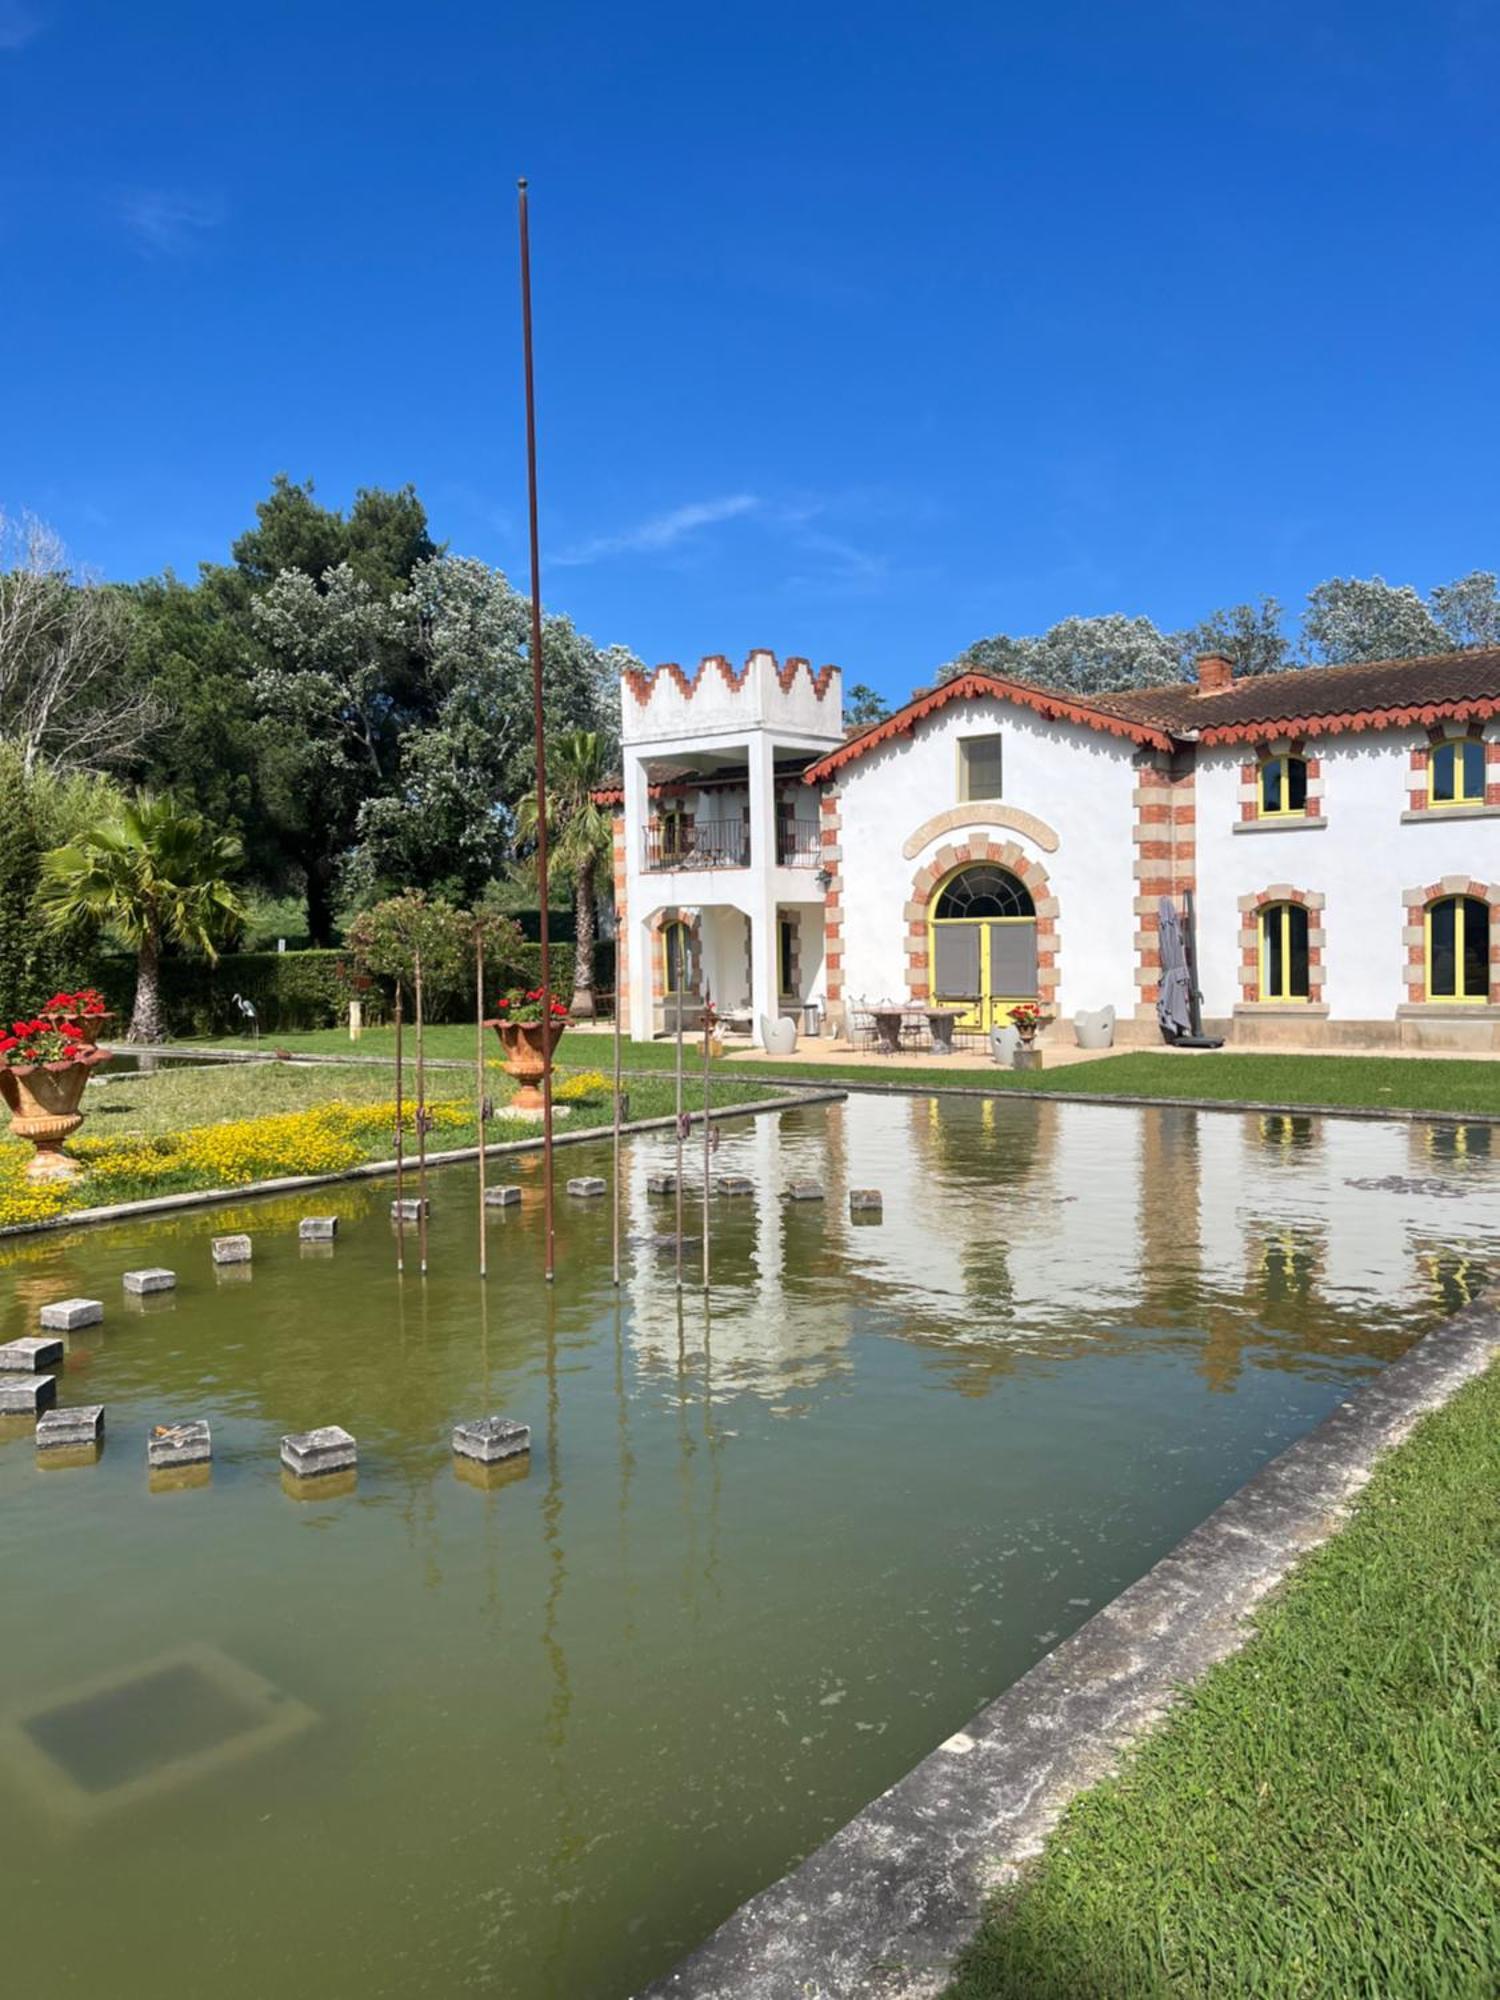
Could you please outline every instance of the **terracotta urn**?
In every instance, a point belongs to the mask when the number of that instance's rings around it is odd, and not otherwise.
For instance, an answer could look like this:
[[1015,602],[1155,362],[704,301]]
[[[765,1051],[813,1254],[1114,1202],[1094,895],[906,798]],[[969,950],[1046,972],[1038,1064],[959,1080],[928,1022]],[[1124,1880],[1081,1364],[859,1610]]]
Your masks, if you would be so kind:
[[522,1022],[498,1018],[485,1023],[496,1031],[506,1055],[504,1069],[519,1085],[512,1108],[522,1112],[539,1112],[544,1107],[540,1084],[548,1057],[555,1048],[568,1023],[562,1018]]
[[25,1177],[32,1182],[71,1180],[84,1169],[62,1151],[63,1144],[84,1122],[79,1107],[87,1080],[96,1064],[105,1059],[105,1051],[91,1049],[89,1055],[78,1060],[25,1067],[0,1067],[0,1094],[11,1111],[10,1130],[16,1137],[30,1140],[37,1151],[25,1170]]

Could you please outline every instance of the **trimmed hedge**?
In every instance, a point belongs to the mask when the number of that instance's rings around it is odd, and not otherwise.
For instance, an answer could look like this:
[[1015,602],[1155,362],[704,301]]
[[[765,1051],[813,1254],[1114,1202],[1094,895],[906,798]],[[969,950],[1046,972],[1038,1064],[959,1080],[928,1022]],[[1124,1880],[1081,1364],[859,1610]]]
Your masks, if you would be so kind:
[[[337,949],[309,949],[300,951],[224,953],[214,966],[204,959],[166,958],[162,966],[162,1002],[168,1034],[178,1037],[244,1033],[249,1025],[232,999],[237,993],[255,1007],[262,1034],[337,1026],[347,1018],[349,954]],[[134,998],[135,958],[111,954],[96,961],[79,981],[98,986],[125,1025]],[[553,988],[565,999],[571,996],[575,947],[558,940],[550,948]],[[471,1019],[472,994],[431,994],[429,1016],[434,1022]],[[595,949],[596,984],[600,991],[610,991],[614,977],[614,943],[602,941]],[[377,985],[363,994],[367,1022],[389,1017],[389,996]],[[521,985],[539,982],[539,946],[527,945],[525,959],[512,975]],[[486,986],[493,997],[503,984],[491,967]]]

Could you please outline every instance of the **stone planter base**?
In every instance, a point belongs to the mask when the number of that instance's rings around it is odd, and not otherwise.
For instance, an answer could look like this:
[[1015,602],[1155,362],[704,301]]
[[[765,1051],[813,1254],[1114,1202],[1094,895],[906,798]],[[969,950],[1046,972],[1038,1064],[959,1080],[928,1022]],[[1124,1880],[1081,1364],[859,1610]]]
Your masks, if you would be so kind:
[[1040,1071],[1044,1064],[1044,1055],[1042,1050],[1034,1047],[1019,1047],[1013,1052],[1012,1065],[1013,1070],[1029,1072]]

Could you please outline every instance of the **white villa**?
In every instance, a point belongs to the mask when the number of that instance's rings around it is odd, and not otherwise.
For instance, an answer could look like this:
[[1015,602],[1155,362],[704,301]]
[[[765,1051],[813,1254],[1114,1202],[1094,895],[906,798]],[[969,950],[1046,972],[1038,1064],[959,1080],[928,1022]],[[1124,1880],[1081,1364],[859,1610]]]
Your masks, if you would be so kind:
[[1119,1042],[1157,1043],[1158,903],[1192,898],[1205,1029],[1236,1041],[1500,1050],[1500,650],[1235,678],[1227,658],[1204,656],[1195,682],[1086,699],[974,672],[924,691],[883,722],[845,733],[839,669],[754,651],[738,671],[722,656],[623,676],[621,786],[600,796],[617,806],[614,864],[620,1000],[636,1038],[660,1034],[705,998],[761,1036],[763,1022],[794,1014],[805,1031],[842,1027],[881,1002],[953,1007],[969,1028],[999,1026],[1018,1000],[1036,999],[1064,1034],[1075,1011],[1114,1007]]

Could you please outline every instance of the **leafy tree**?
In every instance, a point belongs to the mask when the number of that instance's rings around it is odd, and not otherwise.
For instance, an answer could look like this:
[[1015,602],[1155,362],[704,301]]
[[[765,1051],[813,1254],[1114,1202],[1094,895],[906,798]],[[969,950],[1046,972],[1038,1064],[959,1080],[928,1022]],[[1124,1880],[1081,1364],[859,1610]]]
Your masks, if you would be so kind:
[[398,983],[413,995],[418,954],[422,965],[424,998],[435,1010],[460,996],[474,976],[476,938],[482,937],[488,970],[502,980],[513,975],[524,960],[526,942],[516,921],[490,910],[465,911],[418,891],[407,891],[360,911],[349,927],[346,941],[358,965],[366,972]]
[[1474,571],[1450,584],[1436,587],[1431,592],[1431,609],[1448,645],[1456,649],[1500,646],[1500,589],[1495,572]]
[[151,691],[136,687],[123,672],[129,643],[130,607],[126,595],[75,576],[60,539],[45,524],[29,516],[14,524],[0,513],[0,736],[17,746],[28,773],[44,760],[79,769],[117,762],[137,749],[161,720],[161,708]]
[[90,773],[59,773],[44,764],[28,773],[19,747],[0,743],[0,851],[6,863],[0,873],[0,1023],[31,1012],[47,993],[85,983],[97,938],[97,924],[85,918],[57,928],[47,922],[38,902],[44,853],[117,804],[120,796],[109,780]]
[[[592,1019],[596,1013],[594,994],[597,889],[598,874],[611,861],[614,819],[592,796],[602,787],[608,770],[597,731],[573,730],[558,738],[548,751],[546,814],[550,866],[573,883],[575,898],[575,969],[571,1013],[577,1019]],[[522,798],[516,814],[518,839],[534,842],[538,828],[537,795],[533,792]]]
[[1317,660],[1329,664],[1407,657],[1444,651],[1446,637],[1417,591],[1409,585],[1392,586],[1378,576],[1367,580],[1332,578],[1310,591],[1302,628],[1305,645]]
[[1190,677],[1199,654],[1220,653],[1233,661],[1237,678],[1286,671],[1294,665],[1282,626],[1282,607],[1274,597],[1264,596],[1255,604],[1244,603],[1212,612],[1178,639],[1182,678]]
[[239,537],[231,547],[235,566],[252,591],[267,588],[288,569],[300,572],[320,586],[329,573],[346,564],[360,580],[379,593],[407,583],[418,565],[441,553],[429,533],[425,510],[410,484],[396,492],[361,488],[347,517],[317,503],[312,481],[299,485],[283,473],[275,477],[269,497],[257,506],[257,525]]
[[160,1000],[160,966],[163,949],[168,943],[216,959],[217,945],[232,936],[244,919],[244,909],[228,878],[238,868],[241,852],[237,838],[211,831],[199,815],[182,809],[170,796],[140,792],[67,844],[53,849],[44,857],[39,905],[60,928],[84,919],[107,925],[137,952],[137,977],[128,1040],[153,1044],[164,1039]]
[[848,689],[844,704],[844,722],[852,727],[864,727],[885,719],[890,713],[888,704],[874,689],[861,682],[856,682]]
[[252,618],[269,660],[254,676],[253,691],[261,721],[260,786],[286,845],[298,861],[306,884],[309,935],[316,946],[332,941],[335,891],[340,860],[355,842],[365,802],[395,786],[402,730],[422,720],[421,688],[413,685],[407,648],[413,633],[412,606],[403,594],[382,595],[342,563],[317,583],[303,571],[287,569],[252,602]]

